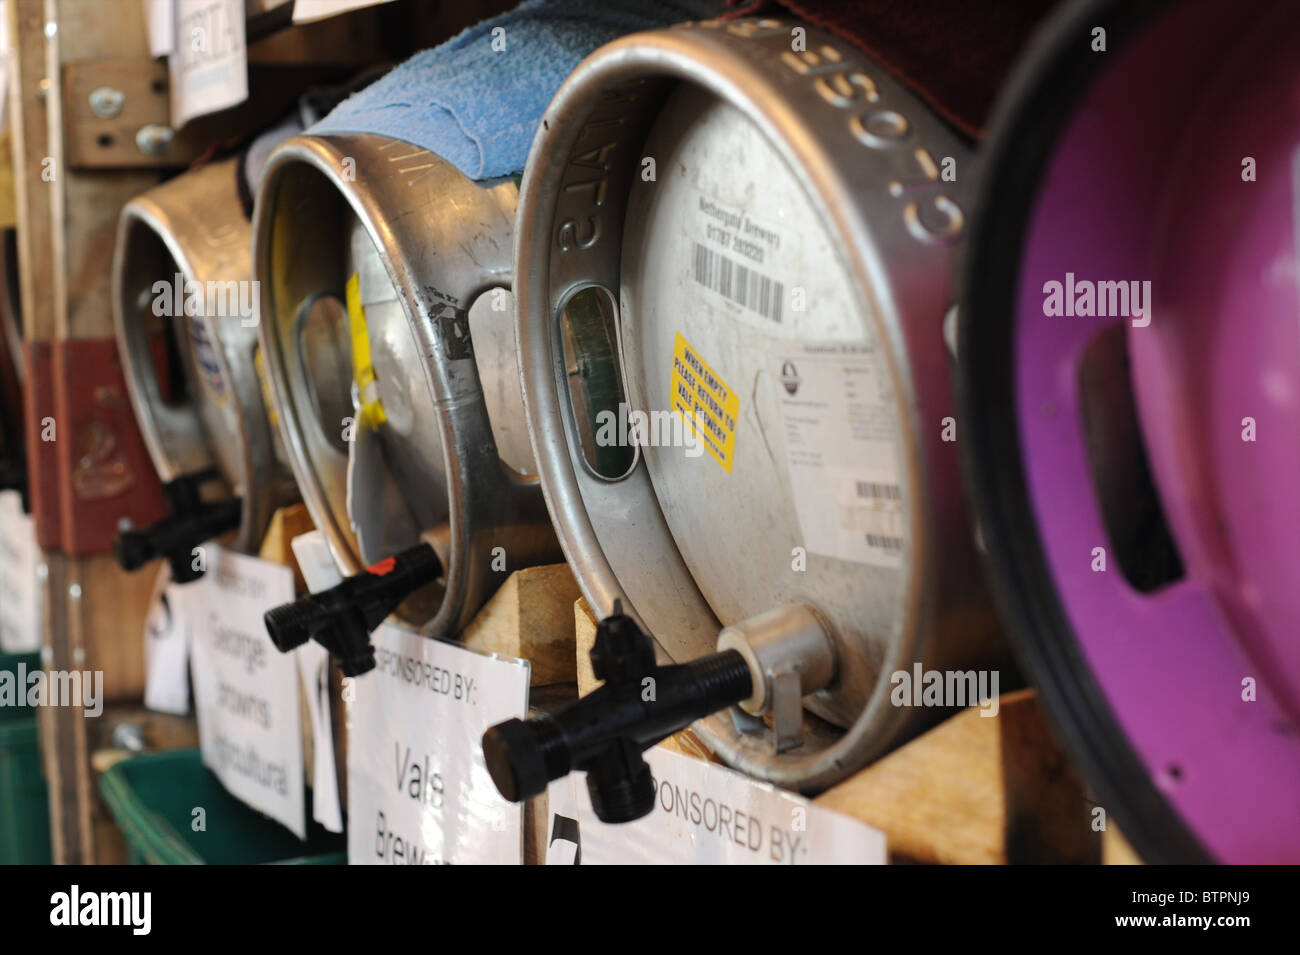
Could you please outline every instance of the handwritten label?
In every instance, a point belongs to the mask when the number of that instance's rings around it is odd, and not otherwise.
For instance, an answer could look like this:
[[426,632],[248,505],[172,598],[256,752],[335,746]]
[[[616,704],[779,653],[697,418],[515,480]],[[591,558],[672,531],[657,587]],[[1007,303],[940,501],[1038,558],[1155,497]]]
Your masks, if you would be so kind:
[[613,825],[598,822],[591,806],[584,773],[574,773],[550,786],[547,837],[547,864],[709,864],[730,865],[885,864],[886,842],[884,834],[850,817],[818,807],[802,797],[756,781],[730,769],[657,746],[644,754],[653,774],[656,796],[653,812],[635,822]]
[[243,0],[176,0],[174,15],[174,40],[169,56],[172,127],[179,128],[192,118],[224,109],[242,102],[248,97],[247,56],[245,37],[245,13]]
[[377,669],[357,678],[350,713],[348,759],[349,825],[348,861],[353,864],[518,864],[522,863],[522,807],[504,801],[489,778],[480,740],[488,726],[526,713],[529,681],[528,663],[479,653],[419,635],[386,623],[374,633]]
[[22,510],[20,494],[16,491],[2,491],[0,495],[0,651],[8,653],[32,652],[40,649],[42,642],[42,595],[38,570],[41,565],[41,554],[36,540],[34,520]]
[[293,599],[293,577],[290,568],[208,544],[208,571],[201,580],[171,592],[182,599],[191,630],[193,685],[203,759],[233,795],[289,828],[301,838],[305,837],[304,777],[297,668],[292,656],[277,652],[266,631],[262,615],[268,609]]

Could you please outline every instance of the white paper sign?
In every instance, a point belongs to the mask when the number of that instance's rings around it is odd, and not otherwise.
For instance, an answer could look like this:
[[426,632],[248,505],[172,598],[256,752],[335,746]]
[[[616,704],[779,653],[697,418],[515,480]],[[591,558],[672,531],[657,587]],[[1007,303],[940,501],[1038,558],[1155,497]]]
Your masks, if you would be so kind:
[[142,0],[151,56],[155,58],[170,54],[173,49],[175,37],[174,15],[175,9],[175,0]]
[[305,838],[304,778],[297,668],[293,658],[276,650],[266,631],[262,616],[266,610],[294,599],[293,576],[290,568],[207,544],[208,570],[201,580],[172,592],[181,598],[191,628],[193,685],[203,759],[233,795],[289,828],[301,838]]
[[296,0],[293,11],[293,23],[307,23],[370,6],[375,6],[392,0]]
[[[324,647],[312,639],[294,651],[307,700],[311,723],[313,746],[313,818],[329,831],[339,833],[344,831],[341,801],[339,797],[329,699],[330,655]],[[336,586],[342,579],[330,553],[327,540],[321,531],[313,531],[293,539],[291,546],[307,587],[313,593]]]
[[0,652],[13,653],[38,651],[42,644],[42,592],[38,573],[42,562],[32,517],[23,513],[20,494],[16,491],[2,491],[0,495]]
[[174,40],[169,62],[172,127],[179,128],[191,118],[220,110],[243,102],[248,96],[247,58],[243,0],[176,0],[174,15]]
[[177,597],[176,590],[190,585],[177,585],[172,581],[170,567],[164,562],[157,576],[145,627],[145,657],[146,679],[144,702],[148,709],[185,716],[189,711],[189,669],[190,639],[189,626],[183,611],[184,597]]
[[722,766],[656,746],[645,753],[656,787],[655,807],[650,814],[632,823],[609,825],[597,821],[591,806],[584,773],[573,773],[549,787],[547,864],[771,864],[885,864],[887,844],[883,833],[854,819],[817,806],[802,797],[759,782]]
[[481,737],[488,726],[526,714],[529,679],[528,663],[482,654],[385,624],[374,633],[378,667],[356,679],[350,712],[348,759],[349,824],[348,855],[350,864],[520,864],[522,860],[522,807],[504,801],[491,780],[482,754]]

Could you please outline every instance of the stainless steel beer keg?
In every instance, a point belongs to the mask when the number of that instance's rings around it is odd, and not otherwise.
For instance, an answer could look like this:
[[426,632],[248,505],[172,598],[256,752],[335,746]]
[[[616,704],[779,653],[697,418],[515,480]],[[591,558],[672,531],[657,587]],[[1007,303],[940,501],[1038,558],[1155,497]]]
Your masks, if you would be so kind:
[[[619,610],[654,638],[661,660],[692,661],[721,650],[695,703],[739,688],[746,701],[701,720],[696,729],[727,763],[759,778],[806,791],[828,786],[902,742],[946,712],[899,698],[900,677],[1000,667],[1001,644],[977,562],[955,454],[956,423],[944,326],[954,302],[952,270],[962,239],[974,174],[971,149],[904,87],[848,43],[792,23],[767,19],[705,22],[621,38],[584,60],[556,95],[535,140],[523,181],[516,240],[518,336],[528,422],[546,497],[566,554],[595,613],[619,621]],[[626,625],[618,622],[598,656],[608,674],[653,672],[625,642]],[[567,767],[553,724],[537,730],[537,767]],[[484,744],[499,766],[534,745],[510,731]],[[659,729],[630,736],[645,745],[664,734]]]
[[[405,142],[366,134],[298,136],[280,146],[269,161],[255,211],[254,274],[261,284],[261,336],[278,423],[302,495],[344,573],[352,575],[396,555],[423,551],[415,566],[383,564],[384,583],[401,584],[375,603],[375,624],[400,600],[402,617],[433,635],[454,635],[515,568],[560,558],[539,486],[523,420],[513,336],[512,245],[517,188],[514,179],[474,182],[438,156]],[[288,636],[290,609],[268,616],[268,628],[284,650],[309,637],[307,630]]]
[[114,320],[129,391],[144,437],[174,512],[153,528],[124,531],[114,545],[120,560],[129,570],[156,556],[168,556],[176,581],[191,580],[200,575],[190,552],[205,540],[235,530],[234,547],[255,551],[275,508],[297,499],[291,475],[276,450],[258,371],[257,306],[250,265],[251,229],[239,189],[240,161],[234,157],[183,174],[128,202],[121,213],[113,271]]

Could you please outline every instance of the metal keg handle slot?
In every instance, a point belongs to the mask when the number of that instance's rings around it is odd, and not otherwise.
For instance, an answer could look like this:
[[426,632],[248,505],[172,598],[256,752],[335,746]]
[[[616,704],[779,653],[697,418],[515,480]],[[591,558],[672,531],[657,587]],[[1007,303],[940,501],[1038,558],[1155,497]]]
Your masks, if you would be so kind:
[[601,286],[589,285],[570,293],[557,314],[557,331],[569,404],[580,456],[589,471],[606,481],[618,481],[630,474],[637,461],[637,447],[619,441],[609,444],[601,440],[602,433],[626,434],[628,409],[617,336],[617,308],[611,294]]
[[192,582],[203,575],[202,565],[194,560],[195,549],[203,543],[240,526],[243,503],[238,497],[213,502],[201,500],[201,486],[221,478],[216,469],[206,469],[196,473],[182,476],[164,485],[163,490],[171,511],[169,515],[144,530],[123,529],[114,540],[113,551],[120,566],[128,572],[136,570],[158,557],[165,558],[170,566],[173,580],[178,583]]
[[331,588],[274,608],[265,613],[264,622],[273,643],[281,653],[290,652],[313,638],[336,657],[344,676],[357,676],[374,668],[376,655],[369,636],[404,600],[421,587],[436,580],[442,574],[442,563],[431,544],[423,543],[389,557]]

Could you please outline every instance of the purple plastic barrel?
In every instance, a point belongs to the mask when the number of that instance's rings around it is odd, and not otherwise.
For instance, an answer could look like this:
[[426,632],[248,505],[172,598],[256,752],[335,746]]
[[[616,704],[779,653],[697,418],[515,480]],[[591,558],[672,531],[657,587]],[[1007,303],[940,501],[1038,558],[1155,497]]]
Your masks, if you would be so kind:
[[1005,95],[993,127],[964,286],[959,341],[967,471],[1004,612],[1043,699],[1103,806],[1147,861],[1300,862],[1300,494],[1300,197],[1300,6],[1289,0],[1090,1],[1071,5],[1045,27]]

